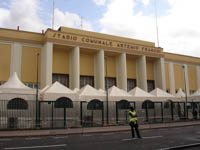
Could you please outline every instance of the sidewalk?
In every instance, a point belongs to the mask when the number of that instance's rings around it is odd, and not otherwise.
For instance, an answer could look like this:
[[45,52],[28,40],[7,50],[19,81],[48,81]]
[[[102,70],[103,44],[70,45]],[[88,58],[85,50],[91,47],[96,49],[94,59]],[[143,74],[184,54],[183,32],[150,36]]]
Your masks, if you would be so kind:
[[[40,130],[26,130],[8,131],[0,131],[0,138],[19,137],[45,136],[65,135],[80,134],[86,134],[112,132],[129,131],[131,127],[127,126],[108,126],[106,127],[100,127],[82,128],[77,128],[59,129]],[[163,128],[178,127],[189,126],[200,125],[200,121],[194,121],[192,122],[182,122],[166,123],[152,124],[148,124],[140,125],[140,128],[141,130],[146,129],[154,129]]]

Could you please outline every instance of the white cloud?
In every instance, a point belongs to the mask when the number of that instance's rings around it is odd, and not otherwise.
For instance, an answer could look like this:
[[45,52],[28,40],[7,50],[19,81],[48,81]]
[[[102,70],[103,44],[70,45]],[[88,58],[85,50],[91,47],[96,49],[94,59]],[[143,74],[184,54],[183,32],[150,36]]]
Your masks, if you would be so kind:
[[146,6],[149,4],[150,0],[142,0],[143,4]]
[[87,30],[92,30],[92,25],[90,23],[83,19],[79,16],[76,14],[71,13],[67,12],[64,13],[59,10],[60,9],[55,9],[55,25],[56,29],[61,26],[64,26],[69,27],[82,29]]
[[16,29],[18,25],[22,30],[41,31],[44,27],[44,26],[42,22],[38,16],[37,11],[38,9],[39,11],[38,2],[40,1],[36,0],[12,0],[8,9],[2,8],[0,8],[0,26],[3,27],[8,28],[12,28]]
[[106,0],[93,0],[94,4],[95,2],[97,6],[98,5],[103,6],[105,4]]
[[[160,46],[164,48],[164,51],[188,55],[196,56],[200,56],[200,46],[199,42],[200,32],[200,22],[199,18],[200,10],[198,7],[200,6],[200,0],[168,0],[171,7],[167,12],[167,15],[158,18]],[[111,0],[111,2],[107,7],[107,11],[99,21],[102,28],[102,32],[116,35],[129,37],[137,39],[151,41],[156,42],[156,30],[155,19],[154,14],[144,15],[142,12],[136,13],[134,11],[136,4],[136,0],[126,0],[126,3],[124,3],[124,0]]]
[[[39,32],[41,32],[43,28],[44,30],[51,27],[52,20],[42,20],[39,14],[44,13],[44,9],[40,7],[41,1],[39,0],[11,0],[8,8],[0,8],[0,27],[6,28],[17,29],[17,26],[20,26],[20,30]],[[71,27],[76,28],[80,28],[87,30],[92,30],[92,25],[88,22],[76,14],[73,14],[68,12],[62,13],[59,9],[55,9],[55,25],[56,29],[61,26]],[[81,23],[82,23],[82,27],[81,28]],[[49,16],[49,18],[53,18],[51,17]]]

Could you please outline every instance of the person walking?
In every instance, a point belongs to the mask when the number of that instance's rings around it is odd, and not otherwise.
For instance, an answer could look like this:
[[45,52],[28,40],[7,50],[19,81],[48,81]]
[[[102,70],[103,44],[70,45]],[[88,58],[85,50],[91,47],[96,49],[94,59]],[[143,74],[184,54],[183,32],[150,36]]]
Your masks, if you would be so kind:
[[135,109],[132,107],[130,107],[130,110],[128,114],[129,114],[129,125],[131,126],[132,138],[135,138],[134,129],[135,129],[137,136],[137,137],[141,139],[140,133],[138,128],[139,128],[137,116]]

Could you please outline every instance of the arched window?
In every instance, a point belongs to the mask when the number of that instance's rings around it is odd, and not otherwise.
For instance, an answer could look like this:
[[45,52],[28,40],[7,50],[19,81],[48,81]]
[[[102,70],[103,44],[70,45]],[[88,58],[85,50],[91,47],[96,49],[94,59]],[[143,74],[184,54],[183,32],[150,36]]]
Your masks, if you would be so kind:
[[54,106],[56,108],[73,108],[73,103],[71,99],[66,97],[62,97],[58,99],[57,99]]
[[126,100],[121,100],[118,102],[116,102],[117,108],[120,109],[129,109],[130,107],[130,102],[129,102]]
[[154,109],[154,102],[153,102],[149,100],[145,100],[142,105],[142,109],[148,109],[146,108],[150,109]]
[[97,99],[94,99],[92,100],[88,103],[87,108],[89,110],[103,110],[103,102],[101,102],[101,101]]
[[19,110],[19,109],[23,110],[28,109],[28,105],[26,101],[24,99],[20,98],[15,98],[11,100],[10,100],[7,105],[7,109],[14,109]]

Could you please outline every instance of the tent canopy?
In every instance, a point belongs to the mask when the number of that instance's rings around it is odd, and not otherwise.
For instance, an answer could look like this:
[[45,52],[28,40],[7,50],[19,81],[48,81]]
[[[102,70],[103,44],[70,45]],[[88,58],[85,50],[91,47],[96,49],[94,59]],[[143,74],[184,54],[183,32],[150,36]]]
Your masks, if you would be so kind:
[[183,92],[181,88],[179,88],[177,94],[176,92],[176,97],[185,97],[185,93]]
[[13,72],[15,73],[11,76],[10,77],[7,82],[0,86],[0,89],[23,89],[24,91],[24,89],[28,90],[32,90],[32,89],[24,85],[19,79],[16,72]]
[[192,96],[200,96],[200,90],[199,88],[196,92],[191,95]]
[[174,97],[174,96],[158,88],[155,89],[149,93],[157,97]]
[[80,100],[89,101],[95,99],[96,99],[104,101],[105,99],[105,95],[106,97],[105,93],[103,93],[94,88],[89,85],[87,85],[85,86],[78,91],[79,97]]
[[65,97],[69,98],[73,100],[76,100],[77,98],[77,94],[73,91],[68,88],[60,83],[56,81],[55,83],[50,86],[45,90],[42,90],[44,91],[40,93],[40,98],[43,100],[47,100],[54,101],[58,99],[58,98]]
[[135,88],[128,92],[130,94],[136,97],[156,97],[154,95],[150,94],[143,90],[138,87],[135,87]]

